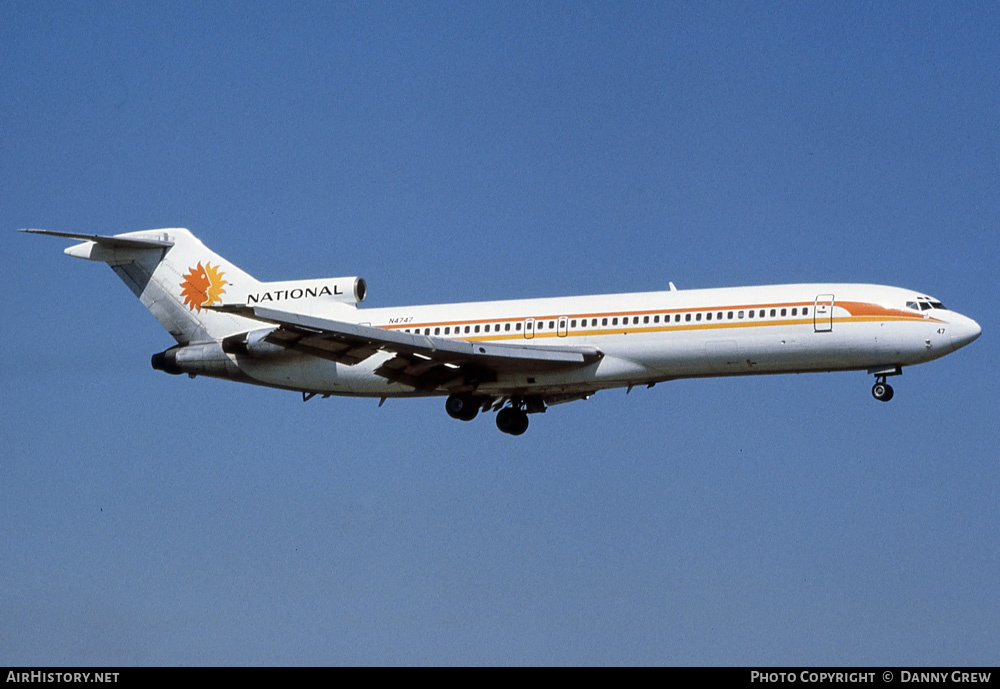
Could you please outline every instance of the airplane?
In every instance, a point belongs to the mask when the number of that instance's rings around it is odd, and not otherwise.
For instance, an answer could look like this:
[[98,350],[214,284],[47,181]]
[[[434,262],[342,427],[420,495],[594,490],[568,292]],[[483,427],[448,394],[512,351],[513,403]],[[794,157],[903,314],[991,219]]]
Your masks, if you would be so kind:
[[895,392],[886,380],[908,366],[935,360],[976,340],[981,326],[925,294],[897,287],[863,284],[805,284],[678,290],[671,282],[667,291],[361,309],[368,287],[361,277],[261,282],[209,249],[187,229],[170,228],[105,236],[31,229],[24,232],[78,240],[64,251],[70,256],[107,263],[178,343],[152,356],[152,368],[171,374],[200,375],[301,392],[304,402],[317,395],[379,398],[379,407],[389,398],[444,396],[448,415],[469,422],[480,412],[495,411],[498,430],[514,436],[525,433],[529,416],[554,405],[584,399],[603,389],[645,386],[682,378],[863,370],[874,377],[873,398],[888,402]]

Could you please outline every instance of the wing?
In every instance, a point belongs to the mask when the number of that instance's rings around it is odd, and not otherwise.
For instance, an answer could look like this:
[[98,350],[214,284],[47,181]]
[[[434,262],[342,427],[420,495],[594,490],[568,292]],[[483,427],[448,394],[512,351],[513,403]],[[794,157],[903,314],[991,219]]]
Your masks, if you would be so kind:
[[375,373],[391,382],[399,382],[428,392],[440,387],[455,389],[474,387],[480,383],[496,381],[498,375],[506,373],[533,373],[564,370],[586,366],[603,358],[603,353],[595,347],[577,346],[556,347],[485,342],[474,342],[409,333],[294,313],[266,307],[255,306],[240,308],[245,314],[280,326],[265,337],[265,341],[291,349],[348,365],[355,365],[382,351],[393,354],[376,369]]

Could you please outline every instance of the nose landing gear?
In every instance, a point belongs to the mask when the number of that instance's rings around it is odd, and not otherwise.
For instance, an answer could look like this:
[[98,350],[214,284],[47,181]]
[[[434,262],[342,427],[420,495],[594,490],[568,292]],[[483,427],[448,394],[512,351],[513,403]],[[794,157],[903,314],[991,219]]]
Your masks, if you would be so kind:
[[893,388],[886,382],[887,376],[902,375],[902,365],[896,365],[888,365],[869,368],[867,372],[875,376],[876,381],[872,388],[872,394],[875,399],[882,402],[888,402],[893,398],[894,392]]
[[886,377],[883,375],[878,378],[872,389],[872,394],[875,399],[883,402],[887,402],[891,400],[894,394],[894,390],[885,380]]

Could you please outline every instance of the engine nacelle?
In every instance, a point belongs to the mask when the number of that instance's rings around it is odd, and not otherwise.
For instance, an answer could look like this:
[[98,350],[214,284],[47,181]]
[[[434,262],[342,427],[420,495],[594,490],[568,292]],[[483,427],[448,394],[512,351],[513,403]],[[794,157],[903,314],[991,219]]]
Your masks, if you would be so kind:
[[260,283],[240,298],[247,306],[293,306],[309,310],[315,305],[330,301],[355,305],[365,300],[367,289],[366,282],[361,277],[342,277],[310,280],[298,280],[264,283]]
[[222,350],[227,354],[246,356],[257,358],[273,357],[288,354],[289,350],[285,347],[265,341],[265,338],[277,328],[272,327],[259,329],[227,337],[222,340]]
[[199,344],[174,346],[167,350],[153,355],[151,359],[152,368],[174,375],[186,373],[192,376],[201,375],[240,380],[242,375],[236,364],[231,361],[218,342],[212,342]]

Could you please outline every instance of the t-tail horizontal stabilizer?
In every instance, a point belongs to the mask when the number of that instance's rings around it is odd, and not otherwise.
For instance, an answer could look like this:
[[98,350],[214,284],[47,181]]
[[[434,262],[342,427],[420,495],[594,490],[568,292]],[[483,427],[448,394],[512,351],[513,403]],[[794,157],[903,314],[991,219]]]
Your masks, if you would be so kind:
[[22,232],[74,239],[86,242],[92,242],[99,245],[111,248],[134,249],[165,249],[173,246],[175,242],[168,240],[162,240],[113,236],[93,235],[78,233],[71,233],[51,231],[42,229],[21,229]]

